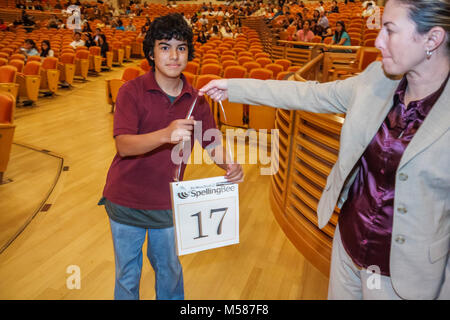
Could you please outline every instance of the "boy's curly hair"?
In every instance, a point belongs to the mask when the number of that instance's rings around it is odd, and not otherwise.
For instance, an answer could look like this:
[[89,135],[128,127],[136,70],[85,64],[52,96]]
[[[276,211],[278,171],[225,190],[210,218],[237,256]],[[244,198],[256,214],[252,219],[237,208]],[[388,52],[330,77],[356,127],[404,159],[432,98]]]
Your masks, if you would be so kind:
[[154,47],[156,40],[168,40],[175,39],[181,41],[187,41],[188,51],[188,61],[191,61],[194,57],[193,33],[191,28],[184,19],[182,15],[178,13],[174,13],[156,18],[151,24],[143,42],[143,50],[146,58],[151,66],[154,67],[154,61],[149,58],[154,56]]

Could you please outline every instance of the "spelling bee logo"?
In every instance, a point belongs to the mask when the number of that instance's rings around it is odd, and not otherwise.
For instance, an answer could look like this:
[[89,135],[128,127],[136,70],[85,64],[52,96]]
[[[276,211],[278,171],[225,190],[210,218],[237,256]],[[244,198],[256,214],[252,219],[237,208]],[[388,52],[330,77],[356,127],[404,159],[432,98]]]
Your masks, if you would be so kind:
[[179,190],[179,192],[177,194],[179,198],[183,200],[187,198],[188,198],[189,194],[185,188],[183,187],[182,186]]

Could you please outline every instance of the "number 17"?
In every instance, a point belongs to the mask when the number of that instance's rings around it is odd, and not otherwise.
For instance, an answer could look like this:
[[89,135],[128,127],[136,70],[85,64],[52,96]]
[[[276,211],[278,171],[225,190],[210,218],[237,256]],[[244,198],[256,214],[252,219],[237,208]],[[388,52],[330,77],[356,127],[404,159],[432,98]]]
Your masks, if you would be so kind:
[[[223,221],[228,209],[226,206],[225,208],[223,208],[211,209],[209,218],[211,219],[213,214],[219,212],[223,212],[223,214],[220,220],[217,230],[217,235],[223,234],[222,233],[222,225]],[[204,235],[202,229],[202,222],[201,211],[191,215],[191,217],[197,217],[197,219],[199,235],[198,237],[194,237],[194,239],[205,238],[203,237],[208,237],[208,235]]]

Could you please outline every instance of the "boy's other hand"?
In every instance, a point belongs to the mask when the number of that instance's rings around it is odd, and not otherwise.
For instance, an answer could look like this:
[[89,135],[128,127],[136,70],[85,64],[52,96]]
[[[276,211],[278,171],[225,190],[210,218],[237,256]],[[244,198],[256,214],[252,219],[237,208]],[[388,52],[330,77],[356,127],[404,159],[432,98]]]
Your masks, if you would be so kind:
[[172,121],[166,129],[166,140],[168,143],[177,144],[183,141],[190,141],[195,122],[192,116],[190,119],[180,119]]

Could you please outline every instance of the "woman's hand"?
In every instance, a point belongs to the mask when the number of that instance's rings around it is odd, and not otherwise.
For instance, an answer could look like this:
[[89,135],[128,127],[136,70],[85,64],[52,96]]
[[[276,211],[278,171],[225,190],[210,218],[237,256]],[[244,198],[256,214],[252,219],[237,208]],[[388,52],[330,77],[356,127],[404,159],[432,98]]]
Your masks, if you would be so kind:
[[235,183],[239,183],[243,182],[244,178],[244,173],[241,165],[237,163],[230,163],[232,164],[227,164],[227,166],[225,178],[230,182]]
[[228,80],[226,79],[220,79],[216,80],[211,81],[199,90],[199,96],[206,94],[212,99],[216,101],[222,101],[228,99]]

